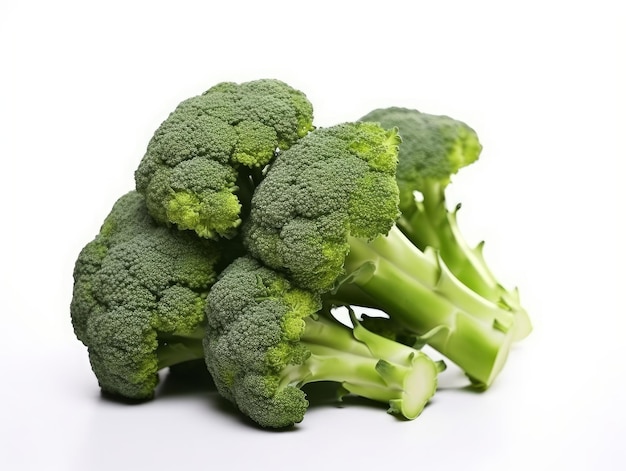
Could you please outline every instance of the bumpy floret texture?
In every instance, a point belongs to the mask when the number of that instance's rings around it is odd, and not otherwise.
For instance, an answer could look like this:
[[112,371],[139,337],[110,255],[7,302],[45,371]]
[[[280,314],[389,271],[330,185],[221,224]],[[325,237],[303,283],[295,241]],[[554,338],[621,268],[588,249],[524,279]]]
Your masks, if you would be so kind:
[[399,150],[399,160],[397,168],[397,180],[400,191],[400,208],[409,207],[414,204],[414,191],[427,191],[428,185],[434,183],[444,187],[458,170],[476,161],[479,157],[482,147],[474,130],[465,123],[446,116],[438,116],[424,113],[408,108],[393,107],[371,111],[361,120],[380,123],[384,127],[398,127],[403,142]]
[[191,229],[204,238],[233,237],[241,221],[240,212],[250,199],[246,192],[253,174],[257,173],[272,160],[277,152],[288,148],[312,129],[312,107],[304,94],[277,80],[266,79],[238,84],[227,82],[216,85],[201,95],[183,101],[157,129],[135,174],[136,189],[145,195],[149,212],[158,221],[176,225],[182,229]]
[[[158,381],[157,371],[162,367],[195,356],[187,349],[185,341],[189,337],[198,337],[198,348],[204,324],[204,303],[209,290],[216,278],[215,268],[221,257],[213,242],[197,238],[192,234],[157,225],[148,214],[143,196],[136,192],[130,192],[117,201],[95,239],[86,245],[80,253],[74,268],[74,290],[71,305],[71,316],[76,335],[88,348],[92,368],[103,390],[112,394],[134,399],[150,398]],[[176,358],[165,358],[166,354]]]
[[399,138],[395,130],[386,130],[374,123],[346,123],[337,126],[315,130],[277,158],[254,194],[250,216],[244,228],[245,243],[250,253],[271,267],[285,272],[298,285],[317,291],[327,291],[341,274],[344,259],[349,249],[349,237],[374,238],[389,231],[398,216],[398,191],[395,176]]
[[246,415],[262,426],[279,427],[291,425],[302,420],[308,406],[305,394],[296,386],[282,384],[282,373],[286,366],[301,364],[308,358],[309,352],[299,341],[305,329],[305,318],[315,314],[321,307],[319,297],[309,292],[295,288],[284,278],[248,256],[234,261],[221,275],[220,279],[213,287],[207,300],[207,332],[204,344],[206,362],[220,394],[234,403]]

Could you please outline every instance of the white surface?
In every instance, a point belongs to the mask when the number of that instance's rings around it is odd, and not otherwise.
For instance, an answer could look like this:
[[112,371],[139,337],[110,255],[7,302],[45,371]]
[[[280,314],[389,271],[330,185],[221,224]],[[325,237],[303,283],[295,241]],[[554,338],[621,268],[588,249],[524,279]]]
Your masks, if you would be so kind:
[[[1,200],[0,293],[3,339],[0,345],[0,464],[9,470],[197,469],[313,469],[380,468],[493,470],[562,469],[573,470],[624,469],[626,436],[624,342],[625,337],[623,219],[625,68],[624,16],[613,1],[441,2],[236,1],[222,2],[150,2],[4,1],[0,4],[0,110]],[[115,199],[133,186],[132,174],[153,131],[178,102],[223,80],[244,81],[263,77],[279,78],[306,92],[316,108],[316,124],[327,125],[360,117],[374,107],[400,105],[462,118],[477,130],[485,148],[480,161],[459,174],[450,189],[450,202],[464,201],[459,223],[470,241],[487,240],[486,256],[506,285],[518,284],[536,331],[515,350],[495,386],[485,394],[473,394],[459,388],[458,371],[447,371],[434,401],[414,422],[399,422],[379,409],[357,403],[315,406],[292,432],[262,432],[235,417],[213,392],[189,391],[185,394],[166,394],[151,403],[131,408],[101,400],[82,345],[73,336],[69,319],[72,265],[80,248],[94,236]]]

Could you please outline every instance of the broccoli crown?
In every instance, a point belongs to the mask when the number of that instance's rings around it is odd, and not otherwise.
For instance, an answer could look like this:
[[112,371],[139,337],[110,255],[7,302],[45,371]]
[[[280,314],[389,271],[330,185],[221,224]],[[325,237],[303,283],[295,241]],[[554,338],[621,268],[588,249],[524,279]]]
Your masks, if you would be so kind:
[[158,221],[175,224],[182,229],[191,229],[204,238],[233,237],[241,221],[240,216],[241,209],[247,202],[240,189],[249,185],[250,176],[270,162],[278,151],[287,149],[312,129],[312,106],[304,94],[277,80],[267,79],[239,84],[227,82],[216,85],[202,94],[183,101],[157,129],[135,174],[136,189],[145,195],[148,211]]
[[422,113],[416,110],[396,107],[373,110],[360,120],[376,122],[385,127],[398,127],[402,141],[398,154],[397,178],[400,194],[400,204],[414,204],[413,191],[423,192],[427,182],[435,182],[444,187],[449,183],[451,175],[455,174],[459,169],[478,160],[482,147],[474,130],[464,123],[446,116],[439,116]]
[[287,280],[276,272],[261,265],[251,257],[241,257],[224,270],[210,292],[207,302],[207,315],[208,323],[204,345],[206,362],[220,394],[234,403],[245,414],[263,426],[276,427],[288,426],[301,421],[308,406],[305,394],[296,385],[284,384],[283,370],[289,365],[302,364],[310,354],[307,348],[299,342],[305,328],[305,318],[315,314],[321,307],[320,298],[313,293],[293,287]]
[[202,356],[200,352],[204,323],[204,304],[209,289],[216,279],[216,267],[223,256],[218,252],[216,243],[198,238],[193,234],[157,225],[147,213],[144,199],[138,192],[130,192],[119,199],[104,222],[98,235],[82,249],[75,264],[73,297],[70,308],[75,334],[88,348],[92,368],[103,391],[128,398],[140,399],[151,397],[158,380],[157,371],[165,366]]
[[342,273],[344,259],[349,250],[349,236],[372,239],[389,231],[398,216],[398,189],[395,179],[399,138],[396,130],[386,130],[374,123],[345,123],[337,126],[314,130],[291,148],[277,157],[253,196],[250,216],[244,228],[244,239],[249,252],[270,267],[284,271],[300,286],[317,291],[327,291]]

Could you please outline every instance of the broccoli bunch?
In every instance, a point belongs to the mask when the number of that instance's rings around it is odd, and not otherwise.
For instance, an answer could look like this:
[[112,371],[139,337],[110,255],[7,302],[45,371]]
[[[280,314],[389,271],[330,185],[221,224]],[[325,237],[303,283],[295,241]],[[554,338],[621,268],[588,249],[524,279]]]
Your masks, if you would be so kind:
[[[426,344],[460,367],[477,387],[488,388],[504,366],[512,343],[526,336],[531,327],[516,291],[505,290],[489,270],[479,248],[470,250],[461,237],[454,214],[446,209],[444,191],[454,172],[477,159],[481,147],[473,130],[458,121],[397,108],[375,111],[358,121],[315,129],[312,107],[304,94],[277,80],[266,79],[239,84],[222,82],[201,95],[183,101],[157,129],[135,173],[136,189],[118,199],[95,239],[85,246],[76,260],[71,316],[76,335],[87,347],[92,368],[102,390],[120,398],[148,399],[154,396],[161,368],[180,368],[203,360],[218,392],[261,427],[288,427],[302,421],[309,404],[302,386],[319,381],[336,383],[339,397],[348,393],[386,404],[388,412],[406,419],[416,419],[435,393],[444,362],[431,360],[420,348]],[[360,307],[379,309],[381,317],[356,316]],[[350,312],[349,322],[339,322],[334,314],[339,306]],[[195,369],[183,368],[193,378]]]

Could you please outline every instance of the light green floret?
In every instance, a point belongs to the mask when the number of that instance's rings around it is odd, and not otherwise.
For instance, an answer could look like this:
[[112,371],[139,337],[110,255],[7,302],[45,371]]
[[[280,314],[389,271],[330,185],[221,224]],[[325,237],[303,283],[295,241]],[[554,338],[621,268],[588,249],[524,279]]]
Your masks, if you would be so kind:
[[350,329],[327,314],[319,313],[321,306],[320,297],[313,292],[295,287],[281,274],[263,266],[252,258],[246,257],[236,260],[225,270],[209,294],[207,305],[208,328],[205,342],[206,362],[220,393],[235,404],[242,412],[263,427],[287,427],[302,421],[309,404],[301,386],[315,381],[331,381],[339,383],[345,392],[389,404],[390,412],[409,419],[417,417],[436,390],[437,376],[443,367],[417,350],[369,332],[354,319],[354,329]]
[[208,291],[215,280],[222,263],[228,263],[231,249],[225,245],[218,247],[215,242],[201,239],[192,234],[158,225],[148,214],[143,196],[136,192],[130,192],[116,202],[95,239],[86,245],[79,255],[74,268],[74,288],[71,306],[71,316],[76,336],[88,347],[90,362],[102,390],[107,393],[129,399],[147,399],[152,397],[158,381],[157,373],[160,369],[203,358],[202,341],[205,326],[204,307]]
[[396,168],[399,139],[396,130],[385,130],[377,124],[362,122],[315,130],[278,157],[255,192],[249,219],[244,228],[244,243],[250,253],[269,266],[285,273],[296,285],[322,293],[327,301],[340,305],[360,305],[381,309],[411,337],[424,340],[462,368],[474,382],[486,387],[491,384],[505,362],[511,343],[510,312],[496,303],[482,297],[460,282],[435,252],[418,248],[394,225],[399,213]]
[[431,247],[437,250],[450,270],[462,282],[481,296],[509,310],[515,339],[522,339],[530,333],[531,327],[527,312],[521,305],[517,290],[509,290],[503,287],[492,272],[483,255],[483,241],[472,249],[464,239],[457,222],[458,205],[451,211],[447,208],[445,191],[453,176],[462,168],[475,162],[479,157],[482,147],[475,131],[464,123],[445,116],[436,116],[405,108],[375,109],[361,120],[378,122],[385,127],[397,127],[402,137],[397,172],[397,180],[400,191],[400,207],[402,214],[398,221],[398,226],[421,250]]
[[288,148],[312,129],[312,107],[304,94],[277,80],[266,79],[238,84],[228,82],[216,85],[201,95],[183,101],[157,129],[135,174],[136,189],[145,196],[149,212],[158,221],[194,231],[204,238],[234,237],[241,222],[241,214],[249,205],[250,197],[262,175],[263,168],[273,160],[277,153]]

